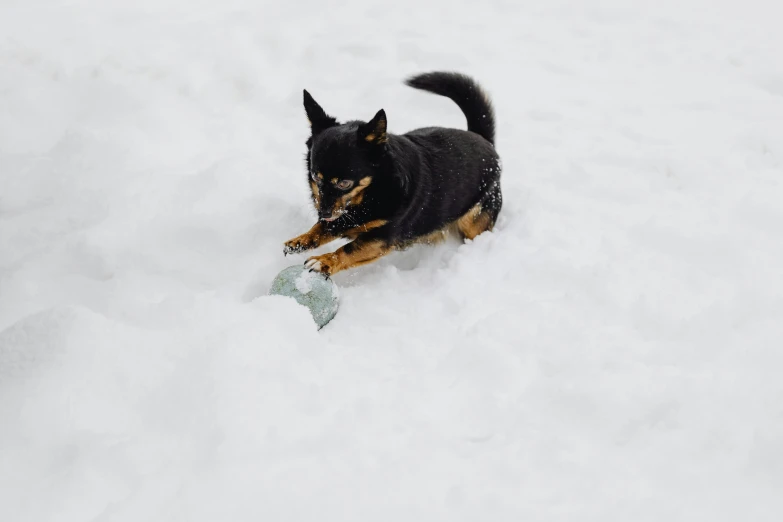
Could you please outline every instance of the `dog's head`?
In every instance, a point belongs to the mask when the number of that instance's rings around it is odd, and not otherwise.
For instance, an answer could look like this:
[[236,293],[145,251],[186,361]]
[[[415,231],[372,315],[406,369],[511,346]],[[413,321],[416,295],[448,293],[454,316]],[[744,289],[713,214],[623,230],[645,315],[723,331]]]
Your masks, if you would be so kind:
[[309,180],[313,199],[320,220],[328,222],[335,220],[343,214],[361,205],[368,193],[368,188],[381,174],[386,156],[387,140],[387,124],[385,111],[381,109],[369,122],[353,121],[341,124],[334,118],[328,115],[305,89],[304,94],[304,106],[311,128],[311,135],[307,141],[307,164]]

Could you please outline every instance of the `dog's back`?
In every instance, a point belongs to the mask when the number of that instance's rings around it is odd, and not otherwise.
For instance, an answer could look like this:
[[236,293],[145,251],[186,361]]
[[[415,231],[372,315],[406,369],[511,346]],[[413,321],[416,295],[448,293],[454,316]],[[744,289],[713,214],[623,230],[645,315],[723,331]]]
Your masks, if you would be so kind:
[[489,228],[496,218],[501,206],[499,179],[501,170],[499,157],[494,147],[494,113],[489,99],[476,82],[462,74],[450,72],[432,72],[408,78],[406,85],[447,97],[454,101],[466,116],[468,130],[439,127],[420,128],[395,137],[389,143],[396,159],[401,163],[408,163],[401,170],[413,174],[408,181],[410,201],[401,223],[404,236],[418,236],[440,228],[465,216],[484,215],[482,228]]

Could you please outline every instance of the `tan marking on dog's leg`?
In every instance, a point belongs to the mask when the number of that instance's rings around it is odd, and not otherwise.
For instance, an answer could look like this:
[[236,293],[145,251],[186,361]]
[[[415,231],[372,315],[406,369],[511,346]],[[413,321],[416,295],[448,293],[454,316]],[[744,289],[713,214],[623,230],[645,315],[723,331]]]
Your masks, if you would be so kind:
[[364,265],[372,262],[389,253],[392,249],[385,241],[379,240],[373,240],[365,242],[357,241],[341,247],[335,252],[309,258],[305,263],[305,267],[324,274],[330,276],[342,271]]
[[464,238],[472,240],[480,234],[488,230],[492,230],[493,224],[490,215],[482,210],[481,203],[474,206],[465,214],[457,220],[457,228]]
[[313,249],[337,239],[338,237],[328,233],[324,228],[323,224],[319,221],[307,232],[284,243],[284,254],[295,253]]
[[414,244],[421,244],[432,245],[441,243],[447,239],[450,235],[459,233],[456,222],[448,223],[440,229],[434,231],[428,234],[415,238],[407,243],[409,247]]
[[284,253],[295,253],[313,249],[326,244],[340,238],[345,237],[354,240],[361,234],[384,225],[388,222],[380,219],[371,221],[350,229],[339,234],[334,234],[327,232],[322,221],[317,222],[309,231],[286,242],[284,248]]
[[447,225],[442,228],[431,233],[416,239],[415,243],[432,244],[436,244],[441,243],[447,239],[451,233],[453,233],[456,229],[456,225],[452,223]]
[[345,232],[344,237],[354,240],[361,234],[373,229],[378,228],[385,225],[389,221],[380,219],[378,220],[374,220],[353,228]]

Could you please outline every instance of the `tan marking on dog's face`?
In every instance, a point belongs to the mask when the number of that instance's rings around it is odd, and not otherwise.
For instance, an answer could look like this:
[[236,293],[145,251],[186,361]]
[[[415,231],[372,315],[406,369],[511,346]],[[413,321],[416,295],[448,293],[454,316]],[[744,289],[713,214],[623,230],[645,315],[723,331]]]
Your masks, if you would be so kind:
[[360,191],[350,202],[350,206],[356,206],[361,205],[362,201],[363,201],[364,193]]
[[363,200],[364,194],[364,190],[371,184],[372,178],[368,176],[360,180],[358,185],[346,195],[346,201],[350,200],[350,206],[356,206],[361,204]]
[[331,178],[330,182],[333,184],[337,184],[338,180],[338,178],[334,177],[335,178]]
[[319,173],[318,171],[317,176],[320,179],[318,180],[323,180],[324,178],[323,174],[320,171]]
[[368,176],[361,179],[357,185],[349,192],[340,197],[336,202],[334,211],[343,210],[350,206],[356,206],[361,204],[364,195],[363,192],[370,184],[372,180],[372,176]]
[[311,180],[310,183],[311,189],[315,202],[317,208],[320,208],[321,200],[321,196],[320,191],[318,186],[315,182]]

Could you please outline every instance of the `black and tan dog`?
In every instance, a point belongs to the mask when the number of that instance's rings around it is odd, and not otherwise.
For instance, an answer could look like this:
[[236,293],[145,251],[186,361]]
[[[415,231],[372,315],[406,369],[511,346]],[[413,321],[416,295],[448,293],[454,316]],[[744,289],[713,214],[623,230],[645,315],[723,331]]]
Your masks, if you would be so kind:
[[347,269],[369,263],[396,249],[402,249],[414,243],[434,241],[454,229],[464,238],[470,239],[493,228],[502,204],[500,184],[500,159],[494,147],[494,117],[491,103],[478,85],[466,75],[448,72],[432,72],[407,79],[407,85],[450,98],[460,107],[467,119],[468,131],[438,127],[421,128],[401,135],[388,134],[386,114],[382,109],[369,122],[351,121],[341,124],[325,112],[305,89],[304,107],[311,126],[311,135],[307,141],[308,179],[319,220],[309,231],[285,243],[284,254],[306,251],[340,238],[353,240],[331,253],[310,257],[304,266],[329,276]]

